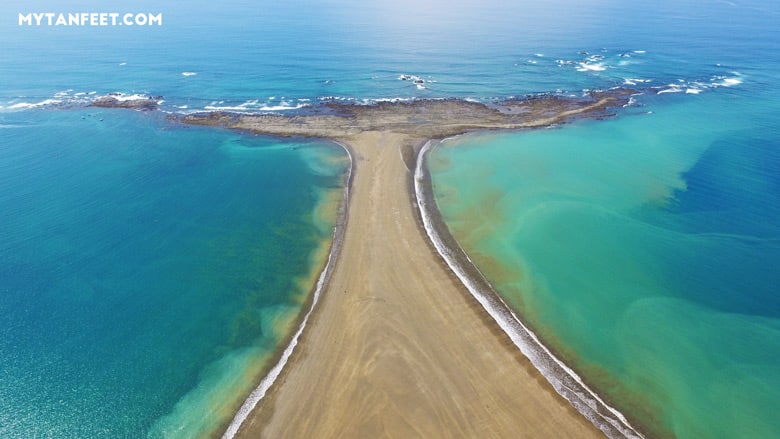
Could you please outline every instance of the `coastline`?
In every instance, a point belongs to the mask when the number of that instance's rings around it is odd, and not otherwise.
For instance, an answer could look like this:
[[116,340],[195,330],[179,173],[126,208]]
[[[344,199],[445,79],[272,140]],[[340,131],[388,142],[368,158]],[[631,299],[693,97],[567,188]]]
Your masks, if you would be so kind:
[[344,149],[348,156],[350,164],[347,171],[343,193],[339,204],[337,217],[332,236],[332,240],[327,259],[320,272],[313,290],[305,304],[306,311],[295,324],[296,329],[288,343],[280,348],[280,352],[268,363],[274,365],[261,374],[262,378],[255,388],[246,398],[225,430],[221,437],[225,439],[232,439],[255,408],[262,400],[281,374],[299,342],[300,338],[312,315],[331,275],[343,243],[344,232],[347,224],[350,192],[355,165],[351,148],[347,145],[339,142],[333,141]]
[[429,140],[419,149],[413,180],[415,198],[425,232],[441,257],[472,295],[519,349],[562,397],[569,401],[573,406],[604,433],[608,438],[643,438],[644,436],[632,426],[623,414],[607,403],[580,378],[578,374],[557,357],[517,315],[498,293],[452,236],[437,207],[432,187],[432,182],[426,163],[427,154],[446,138],[436,142]]
[[[605,117],[609,108],[623,104],[630,91],[620,90],[613,96],[594,96],[592,101],[572,101],[547,98],[507,103],[503,110],[459,101],[427,101],[400,104],[392,103],[366,107],[337,107],[337,115],[331,114],[309,116],[237,115],[214,113],[184,117],[183,122],[188,123],[222,126],[249,132],[286,136],[303,135],[328,138],[344,145],[352,145],[355,150],[350,151],[353,171],[359,169],[357,162],[368,162],[371,151],[367,151],[364,136],[371,132],[383,137],[401,133],[394,143],[404,170],[395,172],[403,177],[407,208],[417,205],[415,173],[418,157],[416,146],[429,139],[445,137],[482,129],[510,129],[543,127],[566,121],[573,117]],[[277,387],[264,386],[261,397],[249,403],[253,406],[266,395],[266,399],[250,417],[248,407],[242,408],[239,423],[234,422],[225,437],[241,436],[297,436],[318,433],[330,429],[333,437],[344,433],[350,429],[343,419],[333,423],[334,414],[321,414],[305,426],[297,425],[292,431],[288,420],[301,418],[303,401],[311,401],[312,395],[326,396],[340,390],[345,393],[355,393],[341,410],[327,409],[338,413],[335,418],[344,418],[343,413],[350,413],[355,409],[353,400],[360,400],[381,393],[376,391],[331,389],[318,392],[311,389],[322,385],[323,380],[312,381],[311,376],[332,371],[323,371],[321,364],[334,362],[361,363],[360,351],[357,357],[330,352],[321,353],[325,361],[317,361],[315,365],[306,365],[306,359],[301,359],[286,349],[284,362],[291,360],[286,369],[277,371],[274,380],[281,374],[282,378]],[[479,304],[468,304],[473,317],[476,313],[482,327],[488,329],[492,339],[506,345],[505,337],[510,337],[514,355],[521,353],[531,360],[535,372],[550,381],[554,390],[544,386],[532,390],[536,396],[553,396],[565,399],[574,413],[568,413],[567,428],[574,427],[574,431],[567,431],[566,436],[580,437],[592,435],[579,424],[584,414],[588,428],[599,428],[610,437],[642,437],[628,425],[623,416],[605,404],[588,389],[590,397],[581,400],[573,389],[581,389],[585,385],[565,383],[561,380],[554,381],[530,352],[515,340],[516,332],[505,326],[477,295],[469,289],[461,290],[461,295],[471,295]],[[512,420],[499,426],[500,435],[513,434],[535,424],[534,428],[541,428],[538,421],[531,420],[561,409],[548,401],[543,404],[536,403],[544,408],[532,411],[519,407],[507,411],[507,418]],[[349,312],[340,311],[327,318],[322,316],[331,296],[342,287],[328,286],[321,305],[307,314],[306,319],[312,316],[312,325],[326,333],[345,324],[337,319]],[[444,257],[427,230],[422,211],[413,208],[416,233],[425,237],[427,252],[438,259]],[[295,336],[295,345],[301,336],[302,345],[312,349],[322,350],[328,343],[328,336],[318,341],[308,341],[313,337],[321,338],[321,334],[302,334],[300,330]],[[439,259],[438,268],[444,268],[448,278],[462,285],[469,285],[447,260],[447,266]],[[403,415],[392,418],[393,428],[410,423]],[[559,435],[563,431],[560,426],[551,428],[547,425],[544,435]],[[558,376],[564,377],[577,376],[558,360],[558,368],[567,371]],[[451,431],[450,427],[439,424],[427,434]],[[507,383],[518,379],[519,372],[515,371],[499,382]],[[459,401],[454,408],[457,413],[464,406],[478,401]],[[359,324],[344,332],[369,332]],[[349,344],[358,346],[386,342],[373,340]],[[317,403],[309,403],[309,413],[320,408],[319,397]],[[290,375],[295,375],[295,381],[301,382],[290,391]],[[458,426],[457,435],[461,435],[468,431],[469,426]],[[526,422],[518,422],[517,418],[522,411],[526,411]],[[508,407],[522,399],[516,397],[501,406]],[[337,379],[324,382],[340,382],[349,386],[348,379]],[[383,428],[387,428],[388,416],[382,415]],[[345,263],[339,254],[336,270]],[[490,368],[484,368],[480,374],[485,376],[491,373]],[[502,302],[500,309],[509,314],[509,308]],[[419,430],[414,429],[403,434],[419,434]],[[354,380],[354,371],[348,371],[350,376],[349,381]],[[355,431],[362,431],[366,425],[358,425]],[[498,333],[489,326],[498,324]],[[452,403],[441,400],[437,405]],[[385,375],[380,381],[391,381]],[[364,232],[358,239],[367,239]],[[517,393],[529,392],[527,387]],[[549,353],[537,340],[536,344]],[[457,417],[470,416],[461,412]],[[478,316],[486,311],[490,316]],[[453,412],[453,407],[447,407],[446,411]],[[296,371],[306,370],[303,376]],[[486,382],[478,387],[489,387]],[[479,340],[474,340],[475,345],[480,346]],[[496,418],[495,411],[488,415]],[[381,434],[388,434],[388,430],[384,429]],[[419,122],[421,116],[428,120]],[[329,323],[317,323],[324,319]],[[449,122],[442,127],[441,121]],[[345,262],[350,266],[358,263]],[[468,380],[472,387],[474,380]],[[426,252],[418,249],[415,253]],[[365,424],[369,419],[357,424]],[[324,324],[330,327],[323,330]],[[439,334],[440,339],[447,335]]]
[[[418,147],[427,140],[445,138],[473,131],[548,127],[575,118],[600,118],[612,116],[609,109],[625,106],[633,90],[619,89],[576,100],[548,96],[494,106],[455,100],[384,103],[369,106],[331,105],[324,112],[305,115],[245,115],[217,112],[187,115],[178,119],[180,123],[221,127],[250,133],[324,138],[338,143],[350,153],[351,167],[341,226],[342,239],[334,239],[334,248],[319,279],[308,312],[277,362],[244,403],[223,437],[290,436],[383,436],[435,435],[474,436],[489,431],[501,437],[529,431],[533,436],[596,437],[606,433],[609,437],[639,437],[620,414],[606,405],[593,393],[589,401],[580,399],[567,381],[553,381],[515,338],[515,334],[484,302],[446,257],[431,236],[417,196]],[[407,317],[400,320],[382,307],[392,303]],[[505,315],[513,314],[495,295],[491,303]],[[378,287],[375,294],[359,297],[366,285]],[[560,361],[552,360],[560,370],[571,371]],[[302,331],[308,322],[318,330]],[[559,376],[577,377],[573,372]],[[595,409],[591,401],[602,402]],[[419,290],[411,296],[408,289]]]
[[[87,26],[13,25],[47,9],[6,4],[4,85],[0,98],[0,225],[4,324],[0,325],[0,438],[99,436],[220,439],[232,427],[235,439],[312,436],[316,438],[560,438],[595,437],[780,439],[780,174],[780,37],[777,30],[780,2],[519,3],[496,1],[445,4],[315,1],[302,4],[200,3],[123,6],[120,15],[167,16],[159,25]],[[403,186],[379,162],[399,172],[398,155],[405,165]],[[84,14],[84,5],[66,5],[53,12]],[[344,221],[337,255],[333,240]]]
[[475,301],[432,248],[420,226],[413,203],[409,173],[400,150],[404,145],[419,145],[423,139],[387,132],[368,132],[346,139],[355,152],[355,176],[344,243],[334,272],[297,349],[279,379],[238,432],[237,437],[403,437],[436,436],[471,437],[488,435],[507,437],[521,433],[537,437],[602,437],[601,432],[549,386],[533,367]]

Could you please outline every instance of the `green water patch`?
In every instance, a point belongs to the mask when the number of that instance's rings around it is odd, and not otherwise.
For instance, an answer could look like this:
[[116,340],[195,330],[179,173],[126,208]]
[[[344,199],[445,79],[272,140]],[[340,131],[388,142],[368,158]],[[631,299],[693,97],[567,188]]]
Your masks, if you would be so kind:
[[640,428],[655,437],[776,437],[780,426],[773,413],[780,408],[777,360],[780,350],[780,305],[773,291],[780,278],[772,263],[780,256],[780,231],[773,220],[778,212],[777,133],[763,124],[752,103],[714,94],[691,100],[668,100],[610,121],[582,121],[573,125],[534,132],[469,135],[446,141],[428,157],[437,203],[450,230],[491,283],[554,350]]

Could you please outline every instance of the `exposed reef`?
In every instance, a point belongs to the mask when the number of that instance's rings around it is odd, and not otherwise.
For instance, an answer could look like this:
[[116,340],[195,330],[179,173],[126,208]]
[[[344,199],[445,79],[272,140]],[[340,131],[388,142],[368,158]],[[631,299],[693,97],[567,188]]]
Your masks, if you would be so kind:
[[157,109],[159,105],[158,99],[162,97],[155,98],[151,97],[125,97],[121,95],[115,95],[111,94],[97,98],[90,103],[90,106],[105,108],[122,108],[139,110],[144,111],[152,111]]
[[348,104],[329,102],[296,115],[258,114],[242,114],[226,112],[209,112],[190,114],[179,119],[186,124],[217,126],[280,136],[302,136],[336,138],[343,138],[369,131],[385,131],[399,133],[421,138],[441,138],[475,130],[494,129],[515,129],[541,127],[565,122],[572,118],[602,118],[610,116],[611,109],[624,106],[635,91],[631,89],[620,88],[606,91],[594,92],[584,98],[574,98],[546,95],[503,101],[492,105],[455,99],[429,100],[418,100],[407,102],[380,102],[369,105]]

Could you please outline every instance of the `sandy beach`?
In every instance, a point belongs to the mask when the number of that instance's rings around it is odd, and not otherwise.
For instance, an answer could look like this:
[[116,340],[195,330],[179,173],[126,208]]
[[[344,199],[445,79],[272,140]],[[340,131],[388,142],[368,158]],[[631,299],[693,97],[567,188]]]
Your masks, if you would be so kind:
[[461,282],[432,245],[416,207],[413,179],[419,147],[426,141],[483,129],[531,129],[565,122],[570,119],[608,117],[612,108],[623,105],[633,91],[624,89],[597,93],[584,100],[547,96],[504,102],[494,106],[455,100],[419,101],[408,103],[381,103],[369,106],[328,104],[301,115],[243,115],[215,112],[184,116],[182,123],[223,127],[261,134],[330,138],[348,146],[353,158],[353,172],[343,242],[330,278],[298,345],[275,383],[240,427],[238,437],[298,438],[307,437],[601,437],[605,435],[559,394]]
[[240,430],[239,437],[597,437],[602,434],[552,389],[451,273],[427,241],[415,213],[408,183],[408,170],[402,158],[402,148],[422,141],[405,135],[382,132],[367,132],[341,140],[353,148],[356,162],[348,221],[341,255],[327,289],[306,333],[282,376]]

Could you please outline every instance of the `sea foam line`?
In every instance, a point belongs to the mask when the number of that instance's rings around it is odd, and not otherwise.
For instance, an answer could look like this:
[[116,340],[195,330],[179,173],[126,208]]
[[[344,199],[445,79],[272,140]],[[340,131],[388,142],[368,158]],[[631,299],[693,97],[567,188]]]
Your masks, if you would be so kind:
[[294,335],[278,361],[250,394],[239,409],[221,439],[233,439],[242,425],[257,405],[265,396],[270,388],[279,377],[298,343],[301,336],[317,304],[325,286],[332,273],[334,265],[342,244],[348,209],[351,182],[354,170],[354,161],[350,149],[345,145],[334,141],[347,152],[350,162],[346,185],[338,219],[333,234],[333,243],[325,266],[319,276],[313,296],[311,305]]
[[510,338],[515,345],[532,363],[560,395],[570,402],[575,408],[610,438],[620,438],[643,439],[642,435],[632,427],[624,415],[604,401],[584,383],[577,373],[555,356],[517,316],[500,296],[492,291],[492,287],[465,252],[462,253],[488,287],[486,289],[480,288],[475,280],[456,259],[451,248],[445,244],[433,222],[432,215],[433,207],[429,207],[435,200],[426,198],[423,187],[425,176],[424,164],[426,155],[435,145],[430,139],[421,149],[418,154],[414,176],[414,186],[416,200],[426,233],[439,254],[473,296]]
[[12,110],[20,110],[36,108],[62,104],[64,101],[57,99],[45,99],[45,100],[38,102],[33,103],[29,102],[21,102],[12,104],[7,107],[7,109]]

